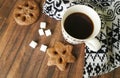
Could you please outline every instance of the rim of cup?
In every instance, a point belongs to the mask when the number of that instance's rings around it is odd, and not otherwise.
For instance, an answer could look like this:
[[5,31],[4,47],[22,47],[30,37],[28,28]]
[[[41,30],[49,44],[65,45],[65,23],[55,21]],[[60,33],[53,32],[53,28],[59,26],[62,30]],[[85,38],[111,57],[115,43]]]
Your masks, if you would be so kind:
[[[78,41],[84,41],[92,38],[96,38],[94,37],[98,35],[97,34],[100,32],[101,26],[101,22],[100,18],[98,14],[95,10],[88,6],[84,5],[75,5],[70,7],[64,12],[63,17],[61,21],[62,28],[62,32],[63,31],[72,38]],[[93,23],[93,27],[94,27],[93,31],[91,35],[85,39],[79,39],[74,37],[67,33],[64,27],[64,21],[66,20],[67,16],[68,16],[73,13],[74,13],[77,12],[83,13],[89,17]],[[98,28],[98,26],[99,26],[99,27]]]

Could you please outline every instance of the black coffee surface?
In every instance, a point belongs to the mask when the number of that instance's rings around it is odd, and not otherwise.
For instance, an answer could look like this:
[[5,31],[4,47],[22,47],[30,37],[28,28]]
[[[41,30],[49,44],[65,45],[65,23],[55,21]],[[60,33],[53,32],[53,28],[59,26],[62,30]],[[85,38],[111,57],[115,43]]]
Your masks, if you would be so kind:
[[64,23],[65,29],[67,32],[68,33],[70,33],[68,34],[75,38],[80,39],[85,39],[91,35],[93,31],[93,24],[90,18],[86,15],[82,13],[74,13],[70,15],[66,18],[66,19]]

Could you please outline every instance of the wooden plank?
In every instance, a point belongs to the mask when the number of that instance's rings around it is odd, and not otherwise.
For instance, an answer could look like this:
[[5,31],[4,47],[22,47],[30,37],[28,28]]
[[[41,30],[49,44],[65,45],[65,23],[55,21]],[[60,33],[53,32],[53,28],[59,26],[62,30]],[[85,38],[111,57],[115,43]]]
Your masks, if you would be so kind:
[[[25,72],[25,68],[28,68],[26,66],[30,63],[28,63],[31,58],[30,56],[32,55],[32,54],[34,50],[31,51],[29,45],[29,43],[33,40],[39,39],[38,38],[38,34],[36,36],[36,32],[37,34],[38,32],[39,24],[38,26],[39,22],[37,22],[31,26],[26,27],[22,27],[24,28],[23,31],[24,32],[21,32],[20,38],[24,37],[23,38],[24,42],[22,42],[21,47],[21,49],[19,49],[18,53],[14,61],[13,65],[12,65],[8,74],[7,78],[12,78],[10,77],[16,78],[14,77],[21,78],[23,74],[24,72],[25,74],[24,70]],[[30,66],[33,66],[34,64],[34,62],[33,61],[36,61],[37,60],[36,56],[37,57],[38,54],[36,55],[37,52],[36,52],[34,57],[36,58],[34,60],[33,58],[32,62],[33,64],[30,64]],[[38,51],[39,51],[39,47],[38,49],[35,50]],[[24,55],[26,54],[29,55],[29,56]],[[26,28],[28,29],[25,29]],[[29,50],[26,50],[27,49]],[[13,72],[14,71],[16,72]]]
[[97,77],[99,78],[115,78],[114,75],[114,71],[111,72],[106,74],[104,74]]
[[14,10],[12,9],[15,4],[17,0],[8,0],[10,1],[6,0],[4,2],[4,3],[0,9],[0,16],[5,17],[3,18],[8,18],[9,14],[10,14],[11,10]]
[[[18,38],[19,38],[19,34],[21,32],[17,30],[12,33],[15,33],[10,36],[10,41],[9,41],[7,45],[6,43],[5,50],[4,48],[3,53],[0,60],[2,61],[0,62],[4,64],[1,64],[0,65],[2,65],[2,69],[0,71],[0,78],[4,78],[7,74],[12,64],[17,53],[18,48],[19,50],[19,46],[20,46],[22,41],[18,41],[17,37]],[[24,38],[22,37],[21,37],[22,39]],[[20,38],[19,40],[21,40]],[[9,32],[8,31],[8,33],[9,33]],[[18,33],[17,34],[17,32],[18,32]],[[16,35],[16,36],[15,37],[15,35]]]
[[77,58],[76,62],[72,65],[69,71],[69,73],[68,78],[82,78],[83,76],[83,72],[84,62],[84,58],[85,54],[84,51],[85,45],[83,44],[81,45],[76,46],[76,48],[74,50],[75,54]]
[[3,23],[4,25],[5,19],[5,17],[4,19],[1,15],[0,18],[0,28],[1,30]]
[[[22,72],[21,73],[18,73],[20,71],[20,68],[19,68],[22,62],[25,52],[30,52],[26,50],[29,45],[29,43],[32,37],[34,37],[34,35],[36,31],[36,28],[34,27],[34,25],[32,27],[26,27],[27,29],[25,29],[25,27],[23,27],[23,30],[21,31],[21,34],[19,35],[19,39],[17,40],[17,42],[20,42],[22,44],[20,45],[21,47],[18,48],[18,50],[16,51],[17,53],[14,59],[13,63],[10,69],[9,69],[8,75],[7,75],[7,78],[11,78],[12,77],[12,78],[15,78],[15,77],[17,73],[19,74],[21,74]],[[31,30],[33,30],[32,33],[30,34]],[[19,75],[17,76],[18,78],[22,76],[19,76]],[[26,31],[26,30],[28,30]],[[12,55],[12,54],[11,54]],[[22,68],[21,68],[22,69]]]
[[[45,55],[44,59],[43,60],[42,64],[39,70],[39,73],[37,78],[45,78],[49,76],[50,77],[52,77],[48,75],[51,75],[54,71],[54,68],[48,67],[47,64],[48,59],[48,55]],[[49,40],[51,40],[49,44],[49,47],[52,47],[57,40],[58,42],[61,37],[61,35],[60,30],[61,32],[60,27],[60,22],[58,22],[56,26],[55,22],[52,22],[53,18],[50,22],[49,20],[50,27],[54,28],[52,29],[56,28],[54,29],[56,30],[52,30],[53,35],[52,33],[52,39]],[[51,70],[52,72],[50,72]],[[55,20],[54,19],[54,21],[55,21]],[[49,70],[50,68],[50,71]],[[53,69],[53,70],[52,70],[52,69]]]
[[120,78],[120,67],[116,69],[114,71],[114,78]]
[[[9,39],[12,34],[12,33],[14,30],[14,28],[12,28],[12,25],[15,25],[15,23],[12,17],[11,18],[12,14],[11,12],[10,12],[16,1],[14,1],[8,2],[7,0],[3,3],[5,4],[1,7],[3,8],[0,8],[0,16],[3,20],[4,19],[1,24],[0,27],[0,41],[1,39],[0,46],[1,46],[0,49],[0,56],[1,58],[1,54],[3,53],[4,48],[6,45]],[[10,16],[10,17],[7,16],[11,15]],[[8,27],[9,25],[9,29]],[[8,8],[8,6],[9,6],[9,7]],[[5,15],[6,14],[8,15]],[[9,33],[8,34],[8,32],[9,32]],[[6,39],[6,37],[7,37],[7,38]],[[4,44],[4,42],[5,42],[5,43]]]
[[5,0],[0,0],[0,8],[1,8]]
[[94,77],[90,77],[93,78],[98,78],[98,76]]
[[[9,27],[6,29],[6,32],[4,32],[4,35],[2,37],[0,42],[0,58],[11,36],[11,37],[16,27],[14,22],[11,22],[8,24]],[[13,21],[13,19],[10,20]],[[7,25],[7,24],[6,25]]]
[[[54,31],[54,35],[53,38],[52,38],[49,46],[52,47],[56,41],[60,41],[63,42],[63,37],[62,36],[60,23],[59,21],[57,25],[56,26],[56,27]],[[58,78],[59,76],[58,77],[60,70],[55,66],[50,66],[48,69],[47,73],[46,76],[47,74],[46,78]],[[39,72],[39,77],[38,78],[42,77],[40,76],[41,74]],[[45,77],[44,75],[43,77]],[[46,55],[46,57],[47,57],[47,56]],[[48,61],[48,60],[47,59],[47,61]]]
[[4,19],[1,21],[0,28],[0,40],[1,40],[5,32],[5,30],[7,30],[8,23],[6,23],[6,19]]
[[[34,50],[36,51],[30,52],[32,53],[28,55],[30,56],[32,54],[31,58],[29,57],[22,56],[21,58],[25,59],[21,61],[23,62],[21,62],[19,61],[20,65],[16,67],[16,66],[18,63],[18,61],[15,61],[15,64],[12,65],[13,68],[10,69],[10,72],[8,75],[8,78],[11,77],[11,73],[13,78],[14,77],[22,78],[20,77],[25,78],[23,77],[27,78],[26,77],[28,78],[32,76],[33,77],[37,77],[37,75],[39,74],[35,73],[39,71],[39,69],[41,62],[39,61],[42,61],[41,57],[42,59],[44,55],[42,54],[40,54],[39,49],[40,47],[39,47]],[[40,38],[40,43],[38,40],[39,46],[41,45],[40,44],[45,42],[46,43],[47,42],[48,43],[50,39],[48,37],[47,40],[45,38],[47,37],[42,37],[44,38]],[[34,32],[36,31],[37,33],[37,34],[38,34],[38,32],[37,30],[39,29],[39,22],[34,26],[33,30],[34,29],[36,30]],[[14,74],[11,70],[16,70],[16,71]],[[33,37],[40,37],[38,36],[40,35],[37,35],[35,36]],[[28,39],[27,40],[31,38],[27,38],[24,40]],[[50,26],[53,28],[54,28],[54,26]],[[34,31],[31,32],[32,34],[33,32]],[[14,68],[15,66],[16,68],[17,69]],[[49,27],[48,25],[47,27]],[[35,35],[36,33],[34,33]],[[20,60],[22,59],[18,59]],[[37,67],[36,65],[37,63]]]

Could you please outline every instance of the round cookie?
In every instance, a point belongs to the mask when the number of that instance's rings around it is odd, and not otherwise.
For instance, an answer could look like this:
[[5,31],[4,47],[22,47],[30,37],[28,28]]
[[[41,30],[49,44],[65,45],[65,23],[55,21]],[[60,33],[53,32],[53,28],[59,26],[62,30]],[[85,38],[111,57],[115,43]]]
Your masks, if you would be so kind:
[[39,15],[39,8],[36,2],[32,0],[22,0],[20,1],[19,1],[17,5],[16,5],[14,9],[13,16],[16,22],[20,25],[28,25],[32,24],[38,19]]

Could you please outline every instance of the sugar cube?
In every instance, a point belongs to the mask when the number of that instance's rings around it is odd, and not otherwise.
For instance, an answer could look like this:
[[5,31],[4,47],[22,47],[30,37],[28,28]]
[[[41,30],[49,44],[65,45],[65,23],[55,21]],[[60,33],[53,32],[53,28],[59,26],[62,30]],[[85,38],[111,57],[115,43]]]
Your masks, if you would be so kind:
[[37,45],[38,44],[34,41],[30,41],[32,42],[29,44],[30,47],[35,48]]
[[40,28],[45,29],[46,27],[46,22],[41,22],[40,24]]
[[49,29],[45,30],[45,32],[46,36],[50,36],[52,34],[50,29]]
[[42,44],[40,48],[40,52],[41,51],[45,52],[47,48],[47,46],[43,44]]
[[44,35],[44,33],[43,29],[39,29],[38,31],[40,36]]

